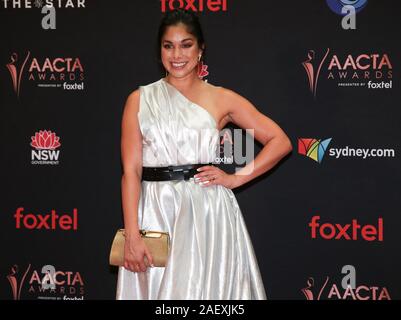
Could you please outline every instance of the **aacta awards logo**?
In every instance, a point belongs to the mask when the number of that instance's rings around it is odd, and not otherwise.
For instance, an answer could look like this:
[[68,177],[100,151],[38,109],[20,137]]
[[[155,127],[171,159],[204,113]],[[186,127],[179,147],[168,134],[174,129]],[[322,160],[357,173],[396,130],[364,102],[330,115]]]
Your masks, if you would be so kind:
[[392,80],[392,72],[393,68],[388,53],[372,53],[352,54],[340,55],[334,54],[330,55],[330,50],[329,48],[319,53],[314,50],[308,50],[306,61],[301,62],[307,75],[308,86],[313,96],[316,98],[318,85],[323,79],[329,82],[334,82],[337,87],[355,87],[371,89],[392,89],[393,85]]
[[382,217],[378,217],[377,224],[371,224],[361,225],[357,219],[352,219],[351,223],[344,224],[325,222],[323,223],[319,222],[321,217],[316,215],[312,217],[310,222],[308,225],[310,229],[310,235],[312,239],[337,240],[341,240],[356,241],[361,240],[371,242],[375,241],[380,242],[384,242],[384,221]]
[[30,52],[28,52],[22,60],[20,65],[17,65],[20,63],[19,58],[17,53],[13,53],[10,58],[10,62],[6,64],[6,66],[9,71],[11,78],[13,86],[13,88],[18,98],[19,98],[20,89],[21,83],[21,79],[22,75],[24,72],[25,66],[29,58],[30,54]]
[[14,91],[19,99],[20,95],[24,78],[28,78],[28,81],[32,83],[36,83],[37,87],[44,88],[61,88],[64,90],[84,90],[84,70],[80,58],[76,57],[58,57],[54,58],[44,57],[40,58],[34,57],[31,60],[31,52],[29,51],[24,55],[20,55],[15,52],[10,55],[10,59],[6,66],[9,71]]
[[180,8],[180,9],[189,10],[196,12],[210,11],[212,12],[223,11],[227,11],[227,0],[160,0],[161,4],[161,12],[165,12],[168,10],[172,10]]
[[85,0],[2,0],[0,3],[0,8],[9,9],[24,9],[41,8],[44,6],[50,6],[56,8],[63,8],[74,9],[85,8]]
[[82,275],[76,271],[57,270],[53,265],[45,265],[39,269],[33,269],[30,263],[25,269],[15,264],[11,267],[7,277],[9,282],[13,300],[29,299],[36,298],[36,299],[55,300],[84,300],[85,286]]
[[73,208],[72,214],[64,213],[66,214],[57,214],[56,210],[52,209],[50,213],[45,214],[41,214],[25,213],[23,207],[18,207],[14,215],[15,221],[15,228],[20,230],[24,229],[31,230],[47,230],[78,231],[78,208]]
[[41,130],[38,132],[36,132],[34,136],[31,136],[30,146],[34,148],[31,152],[31,164],[38,164],[43,165],[47,164],[54,165],[59,165],[59,158],[60,150],[55,150],[61,146],[60,139],[55,133],[49,130]]
[[306,287],[302,288],[301,291],[304,296],[307,300],[383,300],[391,300],[389,291],[385,286],[366,284],[361,284],[357,285],[356,278],[356,270],[354,266],[350,265],[346,265],[342,269],[341,273],[346,275],[342,278],[341,285],[337,284],[335,279],[331,279],[328,275],[316,278],[320,281],[316,281],[314,277],[309,277],[306,282]]

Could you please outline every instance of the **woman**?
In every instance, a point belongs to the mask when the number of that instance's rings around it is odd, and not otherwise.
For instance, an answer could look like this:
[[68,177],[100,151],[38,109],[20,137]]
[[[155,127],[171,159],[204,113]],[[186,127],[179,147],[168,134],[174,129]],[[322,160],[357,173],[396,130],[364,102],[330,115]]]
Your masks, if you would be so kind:
[[[201,27],[197,18],[193,13],[182,10],[174,10],[166,14],[160,25],[158,39],[161,61],[166,71],[166,77],[138,89],[131,93],[127,100],[123,114],[121,143],[123,168],[122,187],[122,199],[126,234],[124,267],[119,268],[116,299],[267,299],[255,254],[239,206],[231,189],[238,187],[269,170],[292,149],[289,139],[276,123],[262,114],[247,100],[231,90],[215,86],[200,79],[197,69],[206,51]],[[219,143],[219,132],[229,121],[240,127],[254,129],[254,137],[265,146],[254,160],[235,174],[228,174],[213,165]],[[166,268],[152,267],[152,257],[139,233],[140,229],[165,231],[170,233],[171,245]],[[190,166],[184,180],[182,171],[173,173],[177,177],[152,180],[148,173],[150,167],[158,168],[160,177],[165,167],[180,168],[185,165]]]

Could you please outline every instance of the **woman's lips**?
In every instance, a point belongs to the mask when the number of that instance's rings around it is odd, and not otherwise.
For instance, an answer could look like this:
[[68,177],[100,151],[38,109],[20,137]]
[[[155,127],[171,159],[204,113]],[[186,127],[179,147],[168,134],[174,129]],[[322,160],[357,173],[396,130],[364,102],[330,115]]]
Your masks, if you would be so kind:
[[186,65],[189,62],[172,62],[170,63],[172,67],[172,68],[177,69],[183,69]]

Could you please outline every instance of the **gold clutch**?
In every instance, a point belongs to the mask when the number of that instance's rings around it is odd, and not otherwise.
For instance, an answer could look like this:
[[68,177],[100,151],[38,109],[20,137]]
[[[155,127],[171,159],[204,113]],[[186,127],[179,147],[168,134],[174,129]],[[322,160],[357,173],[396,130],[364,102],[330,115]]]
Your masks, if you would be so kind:
[[[170,245],[170,238],[167,232],[154,231],[146,230],[140,230],[141,236],[153,259],[153,265],[156,267],[165,267],[167,262]],[[110,265],[117,266],[123,266],[124,264],[125,229],[119,229],[116,234],[113,241],[111,248],[109,260]],[[149,264],[145,255],[144,259],[147,267]]]

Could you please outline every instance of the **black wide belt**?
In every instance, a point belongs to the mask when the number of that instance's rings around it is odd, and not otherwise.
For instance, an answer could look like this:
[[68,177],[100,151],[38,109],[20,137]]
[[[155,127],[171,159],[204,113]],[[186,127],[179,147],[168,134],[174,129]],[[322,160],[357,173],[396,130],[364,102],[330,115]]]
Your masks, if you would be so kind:
[[156,181],[177,180],[188,180],[196,174],[199,173],[196,169],[203,166],[209,165],[213,165],[213,163],[207,163],[203,164],[192,164],[175,166],[159,167],[143,167],[142,172],[142,180],[149,181]]

